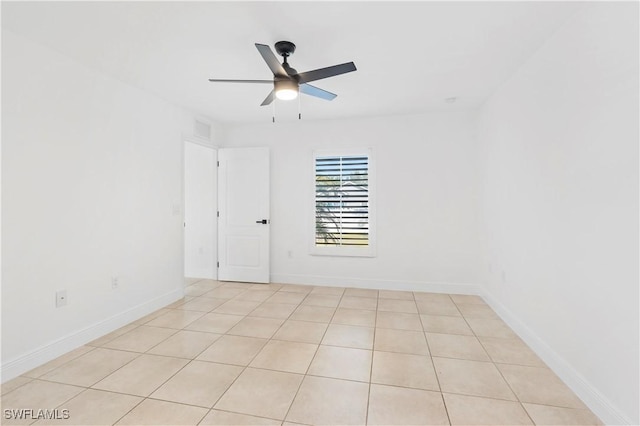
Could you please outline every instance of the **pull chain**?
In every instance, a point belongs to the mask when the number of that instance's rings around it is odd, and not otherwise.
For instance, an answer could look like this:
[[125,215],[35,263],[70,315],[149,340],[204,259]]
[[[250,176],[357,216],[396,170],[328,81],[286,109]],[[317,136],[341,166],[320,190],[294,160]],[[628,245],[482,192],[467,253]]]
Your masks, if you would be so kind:
[[301,97],[299,93],[298,98],[298,110],[299,120],[301,120]]
[[276,100],[274,99],[272,103],[272,123],[275,123],[275,117],[276,113],[275,108]]

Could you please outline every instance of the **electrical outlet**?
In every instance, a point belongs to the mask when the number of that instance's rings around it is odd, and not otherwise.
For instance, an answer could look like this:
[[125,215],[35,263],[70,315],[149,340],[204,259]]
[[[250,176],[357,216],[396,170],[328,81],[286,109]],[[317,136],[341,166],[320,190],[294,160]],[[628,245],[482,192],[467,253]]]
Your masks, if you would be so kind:
[[56,293],[56,307],[61,307],[67,305],[67,294],[66,290],[58,290]]
[[118,288],[119,286],[119,278],[117,276],[113,276],[115,277],[112,277],[111,285],[114,290]]

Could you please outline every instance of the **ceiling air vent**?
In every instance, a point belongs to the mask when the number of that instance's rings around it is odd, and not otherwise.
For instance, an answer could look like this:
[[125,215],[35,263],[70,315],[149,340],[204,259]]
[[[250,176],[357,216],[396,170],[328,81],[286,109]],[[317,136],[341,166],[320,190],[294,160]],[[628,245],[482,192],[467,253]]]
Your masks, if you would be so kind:
[[211,125],[208,123],[202,121],[196,120],[195,122],[194,131],[194,135],[199,138],[204,138],[202,139],[210,140],[211,138]]

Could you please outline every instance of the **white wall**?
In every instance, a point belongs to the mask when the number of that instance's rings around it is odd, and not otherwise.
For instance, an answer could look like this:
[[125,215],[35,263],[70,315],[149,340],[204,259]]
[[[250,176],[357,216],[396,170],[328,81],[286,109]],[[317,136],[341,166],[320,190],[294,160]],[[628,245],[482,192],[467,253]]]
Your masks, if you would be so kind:
[[[192,117],[168,103],[83,66],[64,56],[3,29],[2,38],[2,267],[2,379],[6,380],[179,297],[183,290],[182,217],[182,134],[192,130]],[[55,308],[55,291],[67,289],[68,306]],[[119,288],[112,291],[111,276],[119,276]]]
[[[430,113],[407,117],[389,117],[342,121],[284,122],[229,127],[223,139],[224,147],[265,146],[271,148],[271,279],[276,282],[284,282],[451,291],[477,291],[479,260],[476,149],[474,138],[474,113]],[[312,220],[314,189],[312,151],[320,149],[342,149],[373,147],[377,169],[377,256],[373,258],[351,258],[310,256],[309,249],[314,229]]]
[[638,361],[638,281],[638,2],[592,4],[569,20],[481,109],[479,139],[483,148],[483,213],[486,219],[487,273],[486,296],[496,308],[605,422],[639,424]]
[[185,277],[217,279],[217,228],[216,224],[217,196],[217,150],[211,147],[191,142],[185,142],[184,171],[185,180],[184,184],[185,248]]

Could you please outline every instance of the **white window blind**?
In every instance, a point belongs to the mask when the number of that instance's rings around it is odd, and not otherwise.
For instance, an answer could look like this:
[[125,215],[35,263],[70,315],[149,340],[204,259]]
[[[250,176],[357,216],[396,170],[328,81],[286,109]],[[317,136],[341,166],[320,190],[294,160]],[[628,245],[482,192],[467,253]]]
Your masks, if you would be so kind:
[[366,247],[370,245],[370,200],[369,177],[369,157],[365,155],[352,156],[324,156],[315,158],[315,247]]

